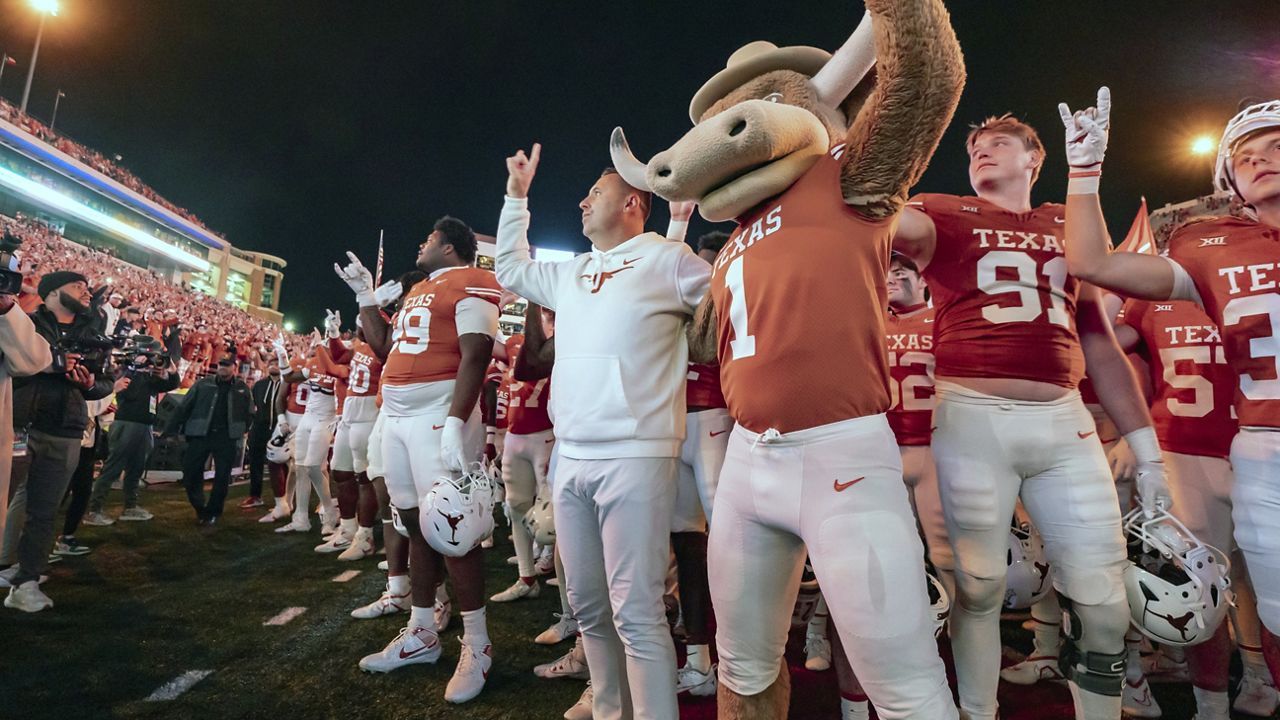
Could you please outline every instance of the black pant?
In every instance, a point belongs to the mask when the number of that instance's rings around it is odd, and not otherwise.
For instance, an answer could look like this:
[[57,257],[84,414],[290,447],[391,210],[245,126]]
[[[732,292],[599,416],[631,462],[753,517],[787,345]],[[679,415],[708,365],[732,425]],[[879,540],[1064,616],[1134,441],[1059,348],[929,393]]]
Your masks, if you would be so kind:
[[73,536],[78,528],[88,505],[93,481],[93,474],[97,447],[81,447],[80,451],[79,462],[72,476],[69,490],[70,500],[67,506],[62,535],[67,536]]
[[266,461],[266,449],[270,437],[270,433],[262,433],[254,431],[249,434],[247,450],[249,469],[250,484],[249,497],[262,498],[264,468]]
[[[183,482],[190,502],[199,517],[215,519],[221,515],[229,486],[231,469],[236,457],[239,442],[223,435],[219,437],[188,437],[183,463]],[[213,459],[215,473],[211,490],[207,503],[204,494],[204,467],[211,455]]]

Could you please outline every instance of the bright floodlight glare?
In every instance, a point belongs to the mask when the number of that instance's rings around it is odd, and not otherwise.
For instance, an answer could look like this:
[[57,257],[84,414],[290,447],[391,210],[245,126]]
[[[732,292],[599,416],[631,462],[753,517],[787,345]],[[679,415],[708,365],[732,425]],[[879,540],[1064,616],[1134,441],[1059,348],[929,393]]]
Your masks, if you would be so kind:
[[58,12],[59,8],[58,0],[29,0],[31,7],[40,12],[56,16]]
[[1196,137],[1192,142],[1191,147],[1192,154],[1199,155],[1206,155],[1215,151],[1217,144],[1213,138],[1206,135]]
[[295,326],[292,321],[286,321],[284,324],[284,330],[291,333],[294,332]]

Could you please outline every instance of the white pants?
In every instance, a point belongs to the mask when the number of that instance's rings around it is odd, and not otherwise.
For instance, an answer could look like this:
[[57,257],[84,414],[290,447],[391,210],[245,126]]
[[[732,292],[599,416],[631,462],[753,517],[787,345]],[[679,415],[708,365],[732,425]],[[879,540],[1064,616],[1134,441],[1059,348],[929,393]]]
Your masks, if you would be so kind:
[[961,710],[979,718],[994,717],[1000,657],[999,614],[1005,591],[1007,544],[1015,502],[1020,498],[1044,542],[1056,590],[1073,600],[1077,610],[1091,616],[1078,645],[1087,652],[1121,652],[1129,615],[1123,582],[1126,552],[1115,485],[1092,418],[1076,392],[1050,402],[1014,401],[982,394],[947,382],[938,382],[932,443],[947,529],[955,556],[957,598],[951,616]]
[[1234,473],[1234,487],[1232,491],[1232,516],[1235,526],[1235,539],[1246,560],[1251,581],[1257,597],[1258,613],[1266,630],[1280,636],[1280,532],[1276,531],[1280,523],[1280,431],[1241,428],[1233,440],[1230,457]]
[[383,461],[382,443],[384,420],[384,416],[380,413],[372,425],[367,443],[367,461],[366,474],[371,479],[385,476],[385,467]]
[[908,490],[909,498],[925,542],[929,559],[950,596],[954,598],[954,556],[948,536],[938,486],[937,474],[932,452],[928,445],[915,446],[899,446],[903,469],[903,480]]
[[678,471],[676,504],[672,524],[672,532],[700,532],[705,530],[712,515],[713,502],[731,431],[734,424],[726,409],[716,408],[686,414],[686,437],[682,445]]
[[553,430],[528,435],[506,434],[502,456],[502,477],[505,490],[505,500],[509,514],[520,576],[525,578],[534,577],[533,539],[522,521],[525,514],[533,505],[537,496],[549,496],[548,471],[555,440]]
[[357,473],[366,472],[369,466],[368,459],[371,434],[376,421],[360,422],[348,422],[343,418],[338,424],[335,436],[331,464],[331,470]]
[[708,551],[710,590],[718,621],[719,680],[739,695],[756,695],[777,679],[807,549],[850,663],[882,719],[957,717],[933,635],[925,577],[924,554],[904,483],[895,438],[884,415],[873,415],[787,434],[756,434],[736,426],[732,432],[717,492]]
[[305,413],[294,427],[294,439],[295,445],[294,456],[295,464],[302,466],[319,467],[323,465],[327,457],[335,428],[335,418]]
[[632,718],[647,720],[673,720],[678,717],[675,686],[676,658],[662,598],[669,554],[670,519],[674,502],[676,458],[632,458],[601,460],[581,460],[562,456],[557,459],[554,493],[558,545],[565,570],[569,601],[579,623],[594,690],[593,717],[597,720]]
[[[417,509],[420,502],[440,478],[449,475],[441,457],[441,437],[448,411],[446,406],[432,412],[411,416],[386,416],[383,420],[382,450],[386,484],[391,504],[400,509]],[[478,459],[483,449],[484,430],[477,407],[464,426],[463,436],[468,457]]]

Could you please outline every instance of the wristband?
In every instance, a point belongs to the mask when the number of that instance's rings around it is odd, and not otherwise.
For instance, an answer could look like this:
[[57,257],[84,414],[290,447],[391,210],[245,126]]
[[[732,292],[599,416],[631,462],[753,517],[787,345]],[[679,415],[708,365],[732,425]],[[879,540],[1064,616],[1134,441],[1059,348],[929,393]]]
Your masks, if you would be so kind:
[[1141,464],[1162,462],[1161,450],[1153,426],[1145,426],[1124,435],[1124,439],[1133,453],[1137,462]]
[[357,302],[360,308],[371,307],[378,307],[378,303],[372,290],[363,290],[356,294]]
[[1098,194],[1100,184],[1101,164],[1083,168],[1072,167],[1069,173],[1067,195],[1075,195]]

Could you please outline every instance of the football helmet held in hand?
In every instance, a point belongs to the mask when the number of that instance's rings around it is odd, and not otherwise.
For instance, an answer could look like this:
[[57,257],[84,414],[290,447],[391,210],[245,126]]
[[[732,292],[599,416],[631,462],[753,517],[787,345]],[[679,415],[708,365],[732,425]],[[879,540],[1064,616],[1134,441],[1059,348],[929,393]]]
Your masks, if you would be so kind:
[[494,491],[489,477],[479,463],[475,463],[457,478],[451,475],[441,476],[420,503],[419,521],[422,533],[431,547],[445,556],[460,557],[470,552],[492,533],[495,524],[493,515]]

